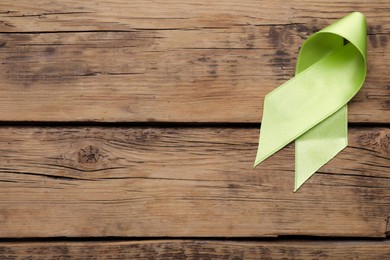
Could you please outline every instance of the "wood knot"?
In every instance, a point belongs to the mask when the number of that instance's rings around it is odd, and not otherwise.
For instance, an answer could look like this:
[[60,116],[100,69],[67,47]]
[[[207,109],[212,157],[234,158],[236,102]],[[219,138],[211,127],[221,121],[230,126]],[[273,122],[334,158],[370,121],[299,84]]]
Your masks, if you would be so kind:
[[100,157],[99,149],[97,147],[90,145],[86,147],[81,149],[80,150],[78,154],[78,159],[79,163],[85,164],[88,165],[96,164],[98,161]]

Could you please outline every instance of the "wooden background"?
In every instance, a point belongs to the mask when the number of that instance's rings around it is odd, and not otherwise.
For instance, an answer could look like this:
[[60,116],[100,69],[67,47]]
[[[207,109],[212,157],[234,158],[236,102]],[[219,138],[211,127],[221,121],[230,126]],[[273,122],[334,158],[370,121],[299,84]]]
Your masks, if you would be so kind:
[[[0,258],[23,258],[44,259],[73,257],[88,258],[186,258],[203,259],[226,258],[275,258],[300,259],[345,258],[381,259],[390,258],[390,191],[390,1],[335,1],[305,0],[281,1],[131,0],[99,1],[15,0],[0,2]],[[352,11],[362,11],[368,20],[368,76],[363,88],[349,104],[349,146],[308,181],[297,193],[293,193],[294,169],[294,146],[290,145],[253,170],[264,95],[292,77],[299,48],[306,37]]]

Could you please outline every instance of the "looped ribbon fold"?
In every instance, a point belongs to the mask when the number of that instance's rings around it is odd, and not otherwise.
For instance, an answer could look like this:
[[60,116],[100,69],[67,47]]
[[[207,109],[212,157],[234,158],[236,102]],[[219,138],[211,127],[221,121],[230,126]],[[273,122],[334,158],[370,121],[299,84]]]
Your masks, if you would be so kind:
[[265,96],[258,150],[254,166],[256,166],[295,139],[295,191],[320,168],[347,146],[348,142],[347,129],[348,121],[346,104],[350,101],[363,85],[366,75],[366,21],[364,15],[358,12],[353,12],[311,36],[305,41],[300,50],[296,66],[295,76]]

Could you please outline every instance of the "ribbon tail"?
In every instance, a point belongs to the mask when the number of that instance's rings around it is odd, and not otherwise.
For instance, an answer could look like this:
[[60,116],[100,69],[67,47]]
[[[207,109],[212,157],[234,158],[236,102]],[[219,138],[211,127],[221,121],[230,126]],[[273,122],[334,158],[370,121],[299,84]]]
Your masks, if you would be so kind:
[[347,129],[348,122],[347,111],[347,106],[345,105],[335,113],[296,139],[295,144],[295,180],[294,193],[298,190],[302,184],[308,180],[311,176],[334,157],[347,146],[348,142]]

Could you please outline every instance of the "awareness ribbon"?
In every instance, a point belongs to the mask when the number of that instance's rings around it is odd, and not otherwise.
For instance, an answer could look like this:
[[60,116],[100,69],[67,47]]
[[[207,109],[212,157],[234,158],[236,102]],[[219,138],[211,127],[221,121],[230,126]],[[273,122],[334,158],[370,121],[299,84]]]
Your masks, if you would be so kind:
[[305,41],[300,50],[296,66],[295,76],[265,96],[263,114],[258,149],[254,167],[291,142],[295,140],[295,191],[320,168],[346,147],[348,143],[347,134],[348,119],[347,114],[347,104],[359,90],[363,84],[366,76],[366,21],[364,15],[359,12],[353,12],[311,36]]

